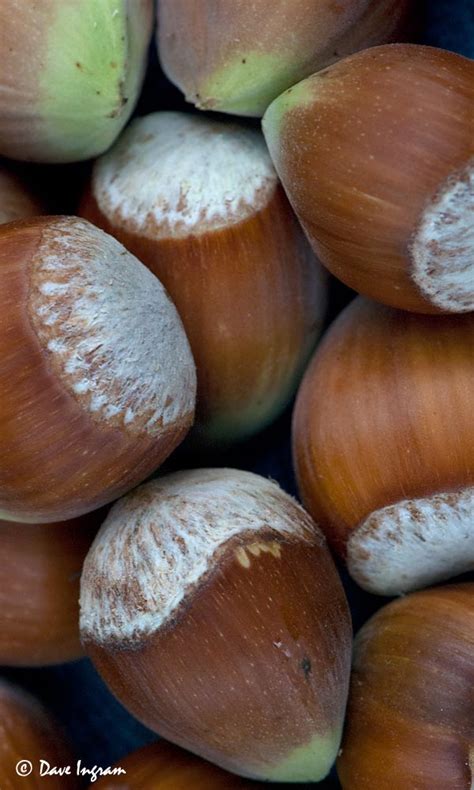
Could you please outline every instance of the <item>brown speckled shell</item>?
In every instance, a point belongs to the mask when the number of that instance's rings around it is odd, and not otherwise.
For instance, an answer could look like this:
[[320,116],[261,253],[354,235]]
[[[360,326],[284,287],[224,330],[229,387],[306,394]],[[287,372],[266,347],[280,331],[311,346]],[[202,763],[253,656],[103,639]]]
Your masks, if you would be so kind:
[[443,312],[423,295],[411,277],[411,243],[425,208],[453,174],[462,171],[474,157],[474,61],[447,51],[412,45],[388,45],[367,50],[347,58],[305,81],[301,106],[297,102],[284,114],[278,132],[271,128],[272,107],[266,132],[275,164],[290,200],[319,258],[333,274],[355,290],[381,302],[404,309],[425,313]]

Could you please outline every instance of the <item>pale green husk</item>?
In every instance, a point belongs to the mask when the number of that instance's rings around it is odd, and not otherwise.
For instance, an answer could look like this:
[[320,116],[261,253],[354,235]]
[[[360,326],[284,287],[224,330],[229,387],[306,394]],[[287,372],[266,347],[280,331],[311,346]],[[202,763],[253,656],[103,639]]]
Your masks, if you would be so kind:
[[59,162],[76,161],[99,155],[111,145],[129,118],[137,99],[142,83],[148,44],[151,33],[148,15],[143,3],[124,0],[82,0],[75,3],[58,3],[53,21],[49,29],[44,68],[39,75],[39,111],[41,119],[38,138],[29,157],[40,161]]
[[327,776],[337,756],[341,738],[341,728],[325,736],[317,735],[306,745],[297,748],[281,763],[266,774],[265,779],[277,782],[319,782]]
[[282,125],[288,113],[303,107],[315,100],[315,96],[316,78],[312,76],[298,83],[287,90],[274,100],[267,109],[262,120],[262,129],[271,155],[274,163],[277,163],[279,150]]
[[235,56],[202,85],[202,93],[199,97],[191,96],[187,98],[204,109],[211,109],[238,115],[261,117],[272,100],[300,76],[300,71],[293,62],[286,63],[281,53],[256,51],[252,51]]

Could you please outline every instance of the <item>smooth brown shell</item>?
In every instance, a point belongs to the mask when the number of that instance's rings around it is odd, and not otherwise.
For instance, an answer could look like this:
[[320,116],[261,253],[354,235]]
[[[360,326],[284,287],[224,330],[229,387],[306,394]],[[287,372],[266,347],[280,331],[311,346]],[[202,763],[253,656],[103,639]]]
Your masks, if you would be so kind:
[[128,755],[115,765],[126,771],[126,775],[102,778],[97,782],[89,786],[98,790],[116,790],[121,787],[130,790],[188,790],[247,790],[258,787],[254,783],[228,773],[163,740],[144,747]]
[[4,223],[38,215],[44,213],[44,208],[32,193],[28,186],[24,183],[14,174],[2,167],[0,170],[0,223]]
[[161,0],[158,4],[158,48],[162,66],[168,77],[183,90],[187,99],[198,107],[241,115],[261,116],[270,102],[284,90],[305,77],[352,52],[389,41],[400,40],[411,4],[410,0],[319,0],[231,0]]
[[354,664],[345,733],[337,767],[343,790],[453,790],[471,790],[473,777],[474,731],[474,584],[438,588],[414,594],[384,607],[362,629],[356,638]]
[[196,364],[198,379],[196,422],[192,436],[199,445],[223,445],[246,438],[262,429],[280,414],[293,395],[320,331],[325,307],[325,281],[318,263],[298,224],[281,187],[277,186],[267,205],[241,222],[200,234],[190,234],[183,238],[161,238],[150,229],[148,237],[133,233],[122,225],[120,218],[107,220],[90,189],[83,202],[80,213],[119,240],[159,278],[171,296],[183,321]]
[[[424,295],[412,277],[413,258],[411,244],[425,209],[455,174],[462,173],[474,158],[474,61],[446,51],[413,45],[388,45],[367,50],[352,56],[311,77],[286,93],[272,105],[264,119],[263,126],[274,162],[292,204],[319,258],[335,276],[360,293],[395,307],[425,313],[444,311]],[[466,206],[466,224],[470,209]]]
[[[58,725],[35,699],[21,689],[17,688],[2,680],[0,684],[0,787],[4,790],[39,790],[43,787],[58,790],[72,790],[80,786],[75,773],[74,759]],[[71,776],[40,776],[40,760],[45,760],[52,766],[60,768],[70,766]],[[21,774],[21,766],[16,770],[17,764],[28,760],[32,765],[31,775]]]
[[[83,646],[111,690],[139,720],[168,739],[234,773],[263,779],[297,747],[307,745],[315,735],[336,737],[344,715],[351,648],[350,620],[344,593],[326,545],[318,534],[310,544],[295,537],[284,539],[269,530],[267,534],[252,535],[226,544],[208,577],[188,595],[175,617],[135,646],[110,642],[99,644],[87,635]],[[269,541],[267,551],[259,547]]]
[[0,455],[9,462],[0,464],[0,517],[43,523],[65,520],[98,508],[132,488],[154,471],[184,437],[193,419],[193,414],[182,414],[175,424],[165,426],[157,437],[142,430],[131,432],[112,425],[101,424],[87,412],[59,378],[46,350],[41,344],[28,309],[28,299],[31,280],[30,264],[41,243],[43,231],[54,219],[45,217],[6,225],[0,228],[0,352],[2,359],[0,374]]
[[24,524],[0,520],[0,555],[2,559],[0,566],[0,664],[7,666],[41,666],[75,660],[83,655],[79,634],[79,587],[82,564],[105,513],[101,511],[70,521],[52,524]]
[[8,158],[44,163],[64,163],[86,160],[101,153],[110,146],[128,120],[138,99],[144,76],[153,24],[154,0],[80,0],[42,0],[38,2],[3,0],[0,6],[0,61],[2,65],[0,76],[0,153]]
[[442,317],[416,315],[381,306],[358,297],[336,320],[319,346],[306,373],[297,398],[293,421],[293,450],[298,483],[305,505],[337,550],[343,554],[348,538],[361,522],[375,510],[403,500],[457,490],[474,484],[474,413],[472,408],[474,315]]

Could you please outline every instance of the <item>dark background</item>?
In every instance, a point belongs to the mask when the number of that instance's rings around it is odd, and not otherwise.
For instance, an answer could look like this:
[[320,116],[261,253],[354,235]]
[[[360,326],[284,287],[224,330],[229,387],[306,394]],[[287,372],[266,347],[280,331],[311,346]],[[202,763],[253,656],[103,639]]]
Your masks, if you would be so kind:
[[[137,747],[157,739],[154,735],[132,719],[109,693],[87,659],[71,664],[53,668],[33,670],[3,670],[2,674],[31,690],[53,711],[74,744],[77,754],[87,766],[99,765],[104,767],[112,764]],[[278,422],[257,438],[219,459],[203,458],[201,465],[218,464],[251,470],[277,480],[285,490],[296,495],[289,443],[291,413],[287,412]],[[474,58],[474,0],[427,0],[423,3],[418,0],[419,14],[418,42],[446,48]],[[88,165],[26,169],[27,175],[35,181],[38,191],[47,196],[52,212],[74,213],[76,202],[88,173]],[[137,115],[160,109],[191,109],[183,103],[180,93],[164,79],[158,65],[155,50],[152,46],[145,88],[137,110]],[[343,579],[351,606],[355,631],[386,600],[365,593],[356,587],[341,567]],[[332,282],[328,323],[353,296],[349,290]],[[340,786],[334,776],[318,786],[332,790]]]

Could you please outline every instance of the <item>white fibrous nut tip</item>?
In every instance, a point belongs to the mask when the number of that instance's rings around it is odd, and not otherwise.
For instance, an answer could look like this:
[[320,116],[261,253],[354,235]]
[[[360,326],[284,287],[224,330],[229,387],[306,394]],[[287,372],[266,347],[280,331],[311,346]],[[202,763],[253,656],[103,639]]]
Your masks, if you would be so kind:
[[43,228],[41,241],[30,268],[29,315],[49,363],[63,385],[93,419],[105,426],[118,427],[132,434],[156,436],[193,412],[196,385],[194,364],[188,342],[177,312],[158,279],[117,241],[88,222],[75,218],[57,218]]
[[426,208],[418,227],[411,248],[413,265],[412,278],[422,294],[432,305],[446,312],[468,312],[474,310],[474,159],[463,172],[451,177],[438,192]]
[[398,595],[418,589],[474,569],[474,487],[451,493],[438,493],[429,497],[402,501],[373,512],[352,534],[347,544],[347,563],[350,574],[361,587],[376,594],[385,595]]
[[241,222],[266,207],[277,186],[277,178],[262,135],[257,131],[185,114],[162,112],[135,119],[114,147],[95,163],[91,187],[99,209],[110,222],[119,224],[130,232],[153,238],[185,237],[191,234],[197,235]]
[[[252,473],[226,469],[201,469],[171,474],[142,486],[116,503],[98,534],[85,563],[81,583],[81,636],[96,643],[132,644],[155,632],[175,614],[184,600],[217,564],[216,555],[228,541],[244,535],[247,542],[237,542],[234,553],[235,559],[246,569],[256,557],[265,550],[279,557],[278,541],[282,538],[303,540],[311,544],[324,545],[324,539],[308,514],[287,494],[274,483]],[[244,558],[241,551],[248,543],[249,549]]]

